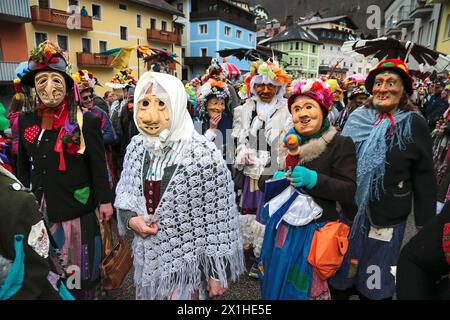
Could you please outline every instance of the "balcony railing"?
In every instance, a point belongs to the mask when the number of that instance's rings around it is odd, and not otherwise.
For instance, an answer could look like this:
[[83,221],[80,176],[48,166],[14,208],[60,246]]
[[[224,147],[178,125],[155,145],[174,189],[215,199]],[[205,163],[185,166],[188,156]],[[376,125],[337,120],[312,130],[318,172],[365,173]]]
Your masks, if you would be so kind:
[[148,30],[147,28],[147,39],[150,41],[158,41],[168,43],[173,43],[177,45],[181,45],[181,34],[176,33],[157,29],[153,29],[149,28]]
[[20,62],[10,62],[0,61],[0,83],[3,82],[10,82],[14,80],[17,76],[16,77],[15,69],[19,66]]
[[409,18],[413,19],[420,18],[425,18],[431,15],[434,9],[433,5],[430,5],[422,4],[420,5],[416,5],[414,9],[410,12],[409,17]]
[[10,21],[15,22],[31,22],[31,14],[29,5],[27,0],[2,0],[0,3],[0,20]]
[[412,26],[414,25],[414,20],[410,17],[411,7],[409,6],[404,6],[398,12],[397,17],[398,23],[397,21],[396,27],[400,28]]
[[79,67],[90,68],[111,68],[111,63],[114,59],[114,56],[100,55],[102,54],[93,53],[77,52],[77,64]]
[[31,6],[32,22],[36,24],[53,26],[66,28],[67,29],[76,29],[85,31],[89,31],[93,30],[92,17],[90,16],[83,16],[75,14],[69,13],[65,11],[49,8],[41,8],[37,6]]

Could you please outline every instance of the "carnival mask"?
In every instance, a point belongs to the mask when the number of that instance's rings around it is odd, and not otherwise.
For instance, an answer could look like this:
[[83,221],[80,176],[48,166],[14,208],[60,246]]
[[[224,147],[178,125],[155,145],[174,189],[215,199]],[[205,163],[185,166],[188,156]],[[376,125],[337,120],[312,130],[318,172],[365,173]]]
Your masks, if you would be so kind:
[[152,94],[152,86],[150,86],[146,93],[144,97],[138,101],[138,106],[136,117],[138,127],[142,130],[149,135],[154,137],[158,137],[161,132],[166,129],[169,129],[169,120],[170,118],[169,109],[163,101],[159,99],[157,95]]
[[382,112],[389,112],[395,109],[398,105],[400,101],[404,91],[404,87],[403,82],[401,78],[398,74],[391,72],[387,71],[376,75],[373,88],[373,104]]
[[52,108],[56,108],[62,103],[67,91],[66,81],[61,73],[53,71],[44,71],[38,73],[35,78],[35,86],[36,92],[39,98],[45,106]]
[[363,94],[360,94],[351,99],[350,104],[350,109],[353,110],[358,107],[364,104],[368,98],[367,96]]
[[276,94],[278,88],[274,85],[269,83],[270,84],[256,84],[255,87],[256,93],[262,101],[266,103],[270,103],[273,99]]
[[214,97],[210,99],[209,99],[206,107],[210,118],[214,118],[216,116],[220,114],[222,114],[225,109],[225,101],[226,100]]
[[341,100],[341,92],[337,90],[332,93],[334,103],[335,102],[337,102]]
[[295,129],[301,136],[310,136],[314,134],[320,130],[322,126],[323,122],[323,114],[322,109],[318,102],[313,99],[302,95],[297,97],[291,107],[291,114]]

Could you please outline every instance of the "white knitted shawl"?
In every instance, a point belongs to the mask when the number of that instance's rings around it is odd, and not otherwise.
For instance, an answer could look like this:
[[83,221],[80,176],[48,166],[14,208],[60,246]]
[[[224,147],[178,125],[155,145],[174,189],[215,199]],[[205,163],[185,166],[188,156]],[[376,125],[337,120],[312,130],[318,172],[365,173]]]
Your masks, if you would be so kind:
[[[220,152],[213,144],[194,131],[191,139],[186,141],[177,167],[161,199],[154,216],[159,227],[158,233],[145,239],[135,234],[133,245],[137,299],[166,299],[175,289],[182,296],[186,293],[202,288],[202,271],[208,276],[214,275],[224,287],[228,287],[227,278],[227,268],[233,281],[237,280],[238,276],[245,271],[242,240],[240,233],[238,216],[232,179]],[[146,152],[142,135],[136,135],[132,140],[127,149],[122,175],[116,190],[117,195],[115,205],[118,210],[131,210],[141,216],[147,213],[143,188],[143,166]],[[119,229],[124,229],[122,224]]]

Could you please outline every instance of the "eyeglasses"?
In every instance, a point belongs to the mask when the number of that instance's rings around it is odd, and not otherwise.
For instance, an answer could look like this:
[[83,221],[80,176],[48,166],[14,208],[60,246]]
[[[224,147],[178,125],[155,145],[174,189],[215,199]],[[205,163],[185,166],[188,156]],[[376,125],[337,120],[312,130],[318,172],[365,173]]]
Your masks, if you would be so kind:
[[82,98],[84,101],[89,99],[93,99],[93,95],[91,94],[92,95],[83,96]]

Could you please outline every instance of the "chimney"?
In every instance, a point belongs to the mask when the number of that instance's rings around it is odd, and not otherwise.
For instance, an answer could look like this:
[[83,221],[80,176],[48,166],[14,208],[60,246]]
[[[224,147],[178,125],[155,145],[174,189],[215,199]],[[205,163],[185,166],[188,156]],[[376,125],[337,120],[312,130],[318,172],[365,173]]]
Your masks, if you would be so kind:
[[286,23],[286,28],[290,27],[294,25],[294,20],[292,15],[288,15],[287,17],[286,15],[285,25]]

